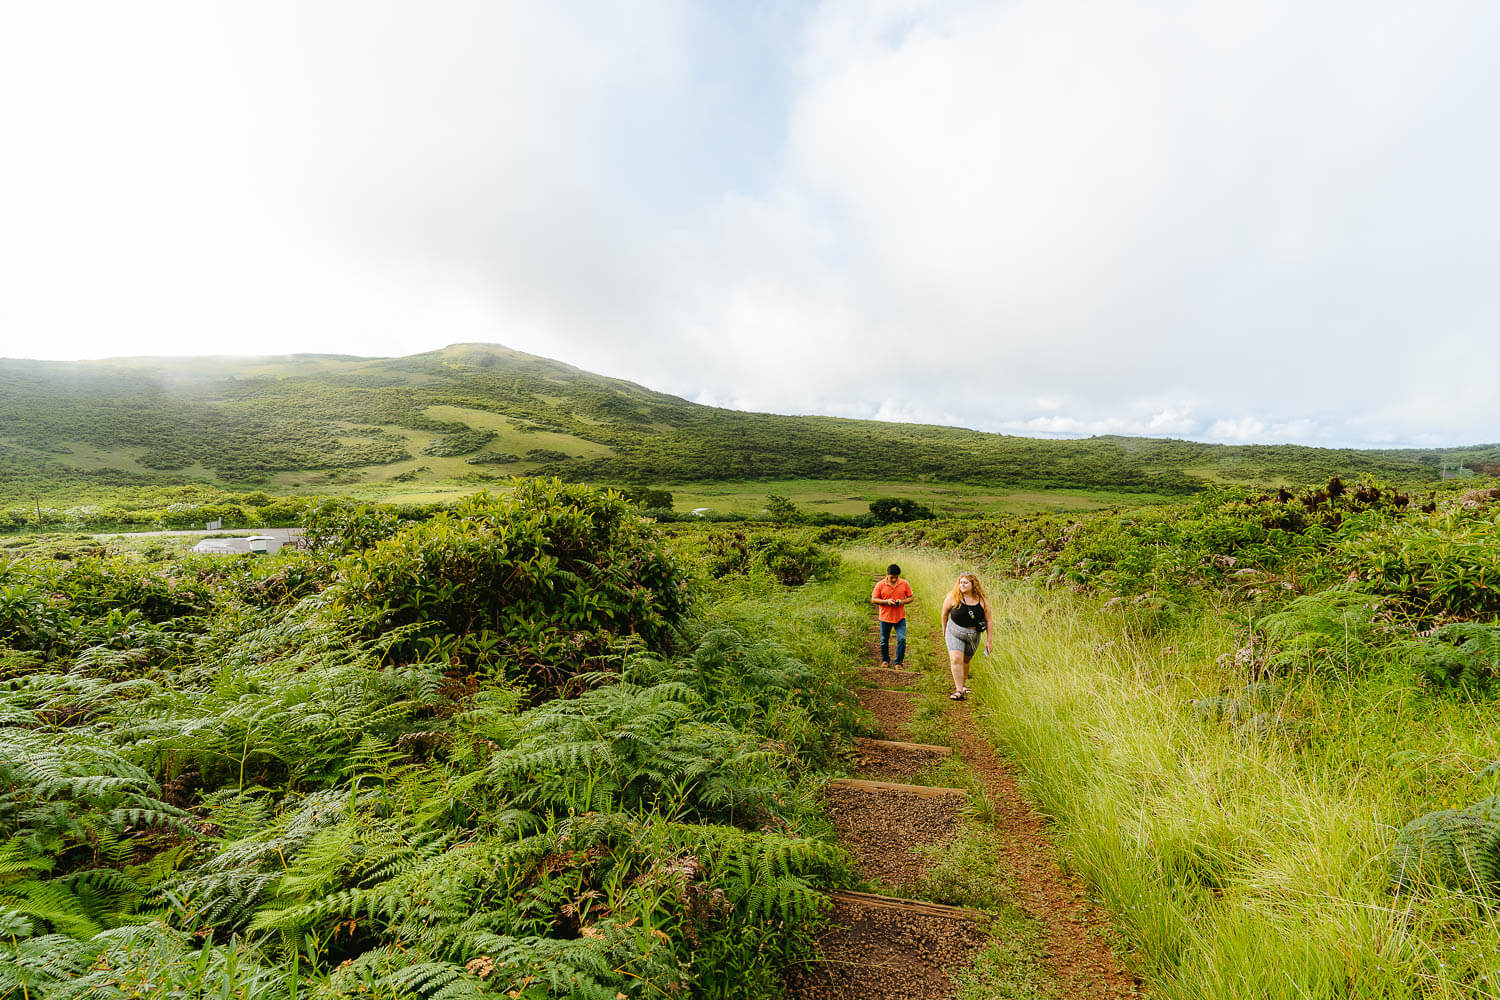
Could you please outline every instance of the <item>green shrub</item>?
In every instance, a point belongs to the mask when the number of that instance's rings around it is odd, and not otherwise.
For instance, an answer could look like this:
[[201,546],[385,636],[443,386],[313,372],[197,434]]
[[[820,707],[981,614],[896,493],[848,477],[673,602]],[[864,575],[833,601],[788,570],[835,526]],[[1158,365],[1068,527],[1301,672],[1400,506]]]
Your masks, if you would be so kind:
[[760,561],[779,582],[791,586],[799,586],[817,577],[830,575],[839,563],[838,554],[824,550],[815,544],[777,537],[758,553]]
[[835,525],[824,528],[816,534],[815,541],[824,544],[834,544],[848,542],[861,538],[864,534],[864,527],[852,525]]
[[128,558],[80,554],[66,561],[27,559],[0,566],[0,642],[21,650],[36,650],[51,656],[72,653],[95,643],[112,641],[131,628],[204,613],[215,604],[210,587],[189,566],[173,563],[147,565]]
[[707,570],[711,577],[718,579],[731,575],[742,575],[748,573],[751,565],[751,553],[746,535],[740,531],[717,531],[707,536],[705,558]]
[[432,440],[422,450],[422,454],[438,457],[454,457],[478,451],[496,437],[496,432],[487,429],[479,430],[462,426]]
[[618,490],[626,500],[646,510],[671,510],[674,504],[673,494],[669,490],[647,487],[627,486]]
[[566,461],[569,457],[566,453],[553,449],[536,448],[528,450],[525,454],[525,460],[529,462],[553,462]]
[[885,497],[872,501],[869,505],[869,510],[876,523],[881,525],[934,518],[935,514],[930,508],[912,499]]
[[381,630],[400,630],[391,651],[402,657],[437,656],[486,666],[506,661],[510,672],[558,679],[575,669],[580,659],[601,655],[616,638],[637,637],[652,649],[664,648],[686,607],[685,580],[653,531],[621,500],[555,480],[521,480],[509,497],[478,494],[428,521],[407,526],[368,549],[349,553],[338,565],[342,579],[331,590],[332,599]]
[[766,498],[765,511],[768,519],[775,523],[785,525],[799,523],[806,520],[806,515],[787,497],[769,493]]
[[1372,591],[1394,598],[1406,611],[1425,619],[1500,615],[1500,522],[1492,508],[1471,511],[1460,508],[1428,517],[1411,517],[1388,523],[1368,523],[1368,531],[1348,532],[1335,551],[1338,564],[1361,577]]
[[362,503],[346,500],[329,499],[318,502],[307,511],[303,519],[304,540],[314,551],[330,556],[337,556],[368,548],[382,539],[392,536],[400,526],[401,520],[394,509],[386,505]]
[[520,456],[509,452],[488,452],[473,456],[466,460],[468,464],[477,465],[494,464],[499,465],[516,463],[522,460]]

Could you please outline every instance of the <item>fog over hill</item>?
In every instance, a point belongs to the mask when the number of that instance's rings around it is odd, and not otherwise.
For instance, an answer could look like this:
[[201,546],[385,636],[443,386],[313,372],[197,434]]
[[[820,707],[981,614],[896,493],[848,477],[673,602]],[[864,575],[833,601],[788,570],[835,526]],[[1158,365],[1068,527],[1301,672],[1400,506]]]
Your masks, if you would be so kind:
[[597,482],[662,483],[773,478],[915,480],[1045,488],[1092,488],[1159,493],[1189,493],[1212,481],[1264,484],[1307,481],[1336,474],[1426,481],[1463,462],[1486,471],[1500,464],[1500,447],[1369,451],[1281,446],[1226,446],[1153,438],[1109,436],[1075,440],[1035,439],[949,427],[745,412],[711,407],[494,344],[456,344],[438,351],[397,358],[303,355],[244,358],[124,358],[84,362],[0,360],[0,465],[8,492],[206,481],[230,486],[299,485],[288,477],[320,471],[334,483],[366,483],[390,479],[476,482],[518,474],[544,474]]

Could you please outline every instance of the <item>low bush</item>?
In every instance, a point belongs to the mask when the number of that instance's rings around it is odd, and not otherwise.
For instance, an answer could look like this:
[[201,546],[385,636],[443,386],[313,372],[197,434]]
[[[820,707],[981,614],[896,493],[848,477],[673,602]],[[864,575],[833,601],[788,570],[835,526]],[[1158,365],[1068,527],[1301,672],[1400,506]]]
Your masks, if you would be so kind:
[[780,583],[790,586],[799,586],[819,577],[826,577],[832,573],[840,561],[837,553],[830,552],[810,542],[801,542],[777,536],[760,550],[757,558]]
[[329,592],[332,600],[374,630],[392,633],[393,656],[453,661],[473,670],[505,664],[511,675],[554,684],[565,679],[576,664],[604,655],[616,640],[633,637],[652,649],[665,649],[687,606],[686,580],[655,534],[624,501],[559,481],[522,480],[508,497],[479,494],[424,522],[407,525],[370,548],[348,553],[339,564],[340,579]]
[[392,506],[330,499],[318,502],[307,510],[303,517],[304,541],[313,551],[330,556],[337,556],[368,548],[377,542],[394,534],[403,522]]
[[875,523],[883,525],[918,520],[932,519],[936,516],[930,508],[912,499],[886,497],[872,501],[869,505],[869,509]]
[[708,535],[705,541],[705,559],[708,573],[713,578],[718,579],[735,574],[743,575],[749,572],[752,561],[748,538],[743,531],[721,531]]
[[437,457],[454,457],[469,454],[482,448],[497,436],[493,430],[479,430],[467,427],[461,427],[449,431],[430,441],[422,450],[422,454]]

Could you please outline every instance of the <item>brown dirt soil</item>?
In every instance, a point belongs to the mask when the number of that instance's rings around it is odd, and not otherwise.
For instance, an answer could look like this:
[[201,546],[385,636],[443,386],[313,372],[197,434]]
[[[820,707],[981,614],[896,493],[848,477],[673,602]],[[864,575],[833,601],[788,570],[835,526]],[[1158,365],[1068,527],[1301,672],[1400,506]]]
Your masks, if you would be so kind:
[[983,919],[966,919],[959,911],[936,907],[903,909],[860,898],[855,893],[835,896],[834,928],[819,938],[822,959],[791,971],[787,979],[788,995],[801,1000],[848,1000],[867,997],[888,1000],[946,1000],[954,995],[953,973],[970,965],[974,954],[984,946],[987,935]]
[[952,837],[959,824],[958,811],[966,799],[963,795],[920,795],[888,789],[871,790],[830,784],[823,793],[829,816],[844,845],[856,859],[856,869],[860,875],[889,887],[905,889],[916,885],[931,864],[929,859],[914,852],[912,848],[940,843]]
[[878,688],[858,688],[855,693],[863,707],[874,716],[879,730],[886,739],[903,740],[920,695],[915,692],[892,691]]
[[893,689],[914,688],[922,676],[919,672],[889,668],[868,667],[859,669],[860,682],[870,687]]
[[861,738],[856,740],[856,753],[855,764],[860,775],[869,778],[897,781],[909,780],[944,760],[947,755],[926,750],[914,749],[881,741]]
[[[988,939],[984,922],[954,909],[851,893],[835,893],[834,928],[819,937],[820,960],[789,971],[787,996],[802,1000],[952,1000],[957,990],[952,974],[969,967]],[[978,731],[967,702],[948,702],[944,707],[960,753],[985,786],[995,806],[997,826],[1004,832],[1004,851],[1017,905],[1040,924],[1045,959],[1063,997],[1102,1000],[1140,996],[1137,982],[1123,970],[1106,943],[1112,925],[1104,911],[1090,904],[1080,882],[1061,873],[1042,818],[1026,801],[1010,769]],[[824,790],[830,816],[862,876],[901,888],[916,884],[931,862],[910,849],[947,840],[957,832],[962,795],[903,792],[898,789],[873,789],[834,783]],[[856,692],[888,739],[903,740],[920,695],[867,687]],[[867,777],[902,777],[942,758],[875,747],[865,739],[861,773]]]
[[1004,832],[1006,867],[1015,883],[1015,904],[1040,924],[1047,964],[1057,977],[1063,997],[1100,1000],[1141,995],[1138,980],[1123,969],[1107,942],[1113,926],[1106,912],[1090,901],[1080,880],[1064,873],[1057,863],[1055,846],[1045,834],[1046,819],[1029,804],[1015,778],[1011,763],[1002,760],[979,731],[967,701],[946,704],[947,717],[958,740],[958,751],[987,788],[995,807],[997,827]]

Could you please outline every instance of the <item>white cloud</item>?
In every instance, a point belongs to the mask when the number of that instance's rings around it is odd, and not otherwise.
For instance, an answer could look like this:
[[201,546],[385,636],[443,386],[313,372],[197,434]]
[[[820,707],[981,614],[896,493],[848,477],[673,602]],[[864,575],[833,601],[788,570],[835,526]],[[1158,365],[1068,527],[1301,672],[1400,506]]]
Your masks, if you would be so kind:
[[1221,440],[1424,444],[1500,440],[1493,271],[1500,254],[1500,138],[1485,111],[1500,82],[1500,8],[1477,2],[1330,4],[1235,0],[1212,4],[846,0],[727,9],[663,1],[617,8],[446,0],[438,4],[276,2],[241,8],[158,1],[12,6],[0,22],[0,122],[17,154],[0,161],[0,355],[38,356],[310,350],[399,355],[462,340],[493,340],[694,398],[750,408],[944,423],[1031,434],[1130,433]]
[[[1417,16],[1406,5],[1374,4],[1353,25],[1345,8],[1262,3],[1187,9],[1032,2],[1005,4],[825,4],[810,25],[783,176],[767,204],[818,204],[834,222],[827,268],[844,278],[824,291],[853,297],[845,305],[870,343],[903,342],[902,374],[912,412],[954,411],[967,425],[1043,433],[1133,433],[1330,443],[1443,436],[1455,442],[1500,436],[1500,413],[1492,392],[1500,355],[1489,332],[1497,316],[1475,256],[1494,261],[1500,248],[1500,201],[1473,165],[1500,166],[1498,137],[1474,134],[1473,102],[1500,80],[1475,38],[1495,34],[1496,14],[1477,4],[1443,4]],[[817,382],[855,392],[882,364],[868,353],[846,356]],[[1462,370],[1422,375],[1425,356],[1441,343]],[[1463,165],[1458,188],[1445,189],[1442,157]],[[783,408],[794,392],[762,387],[756,398]],[[1140,414],[1162,395],[1192,401]],[[1372,418],[1356,427],[1335,415],[1353,410]],[[979,381],[1000,392],[976,395]]]

